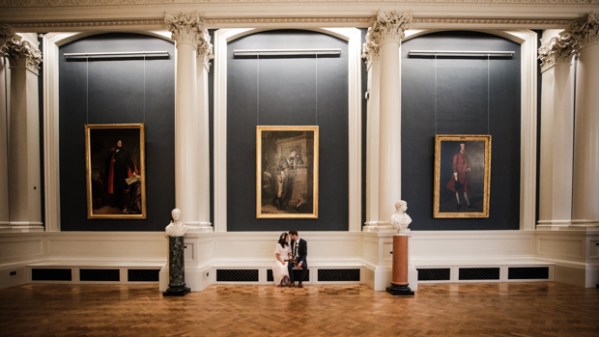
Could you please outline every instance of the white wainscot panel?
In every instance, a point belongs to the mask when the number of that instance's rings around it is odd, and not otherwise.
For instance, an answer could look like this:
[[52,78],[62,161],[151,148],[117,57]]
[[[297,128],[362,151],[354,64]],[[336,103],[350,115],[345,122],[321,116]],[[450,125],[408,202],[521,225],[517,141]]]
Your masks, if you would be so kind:
[[43,257],[43,242],[41,236],[35,235],[19,234],[18,236],[10,235],[4,235],[0,240],[0,264],[15,262],[19,262],[30,259]]
[[81,233],[49,233],[46,238],[47,242],[47,257],[52,258],[69,258],[78,259],[82,258],[95,259],[105,259],[110,260],[123,258],[149,260],[156,259],[166,259],[168,255],[168,241],[163,232],[155,233],[134,233],[128,232],[118,233],[114,232],[106,233]]
[[576,238],[572,237],[568,238],[562,237],[554,237],[540,236],[537,240],[538,253],[544,257],[550,258],[571,260],[584,261],[584,240],[581,238]]
[[414,231],[410,243],[410,260],[427,261],[440,260],[445,262],[449,260],[457,261],[462,260],[472,261],[494,259],[513,259],[534,257],[534,233],[530,232],[516,231],[462,231],[440,232],[426,232]]

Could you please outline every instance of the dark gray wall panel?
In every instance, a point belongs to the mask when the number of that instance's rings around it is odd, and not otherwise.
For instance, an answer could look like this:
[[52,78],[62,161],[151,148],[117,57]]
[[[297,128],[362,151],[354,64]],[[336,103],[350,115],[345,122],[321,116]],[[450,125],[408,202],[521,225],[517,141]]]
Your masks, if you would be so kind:
[[[229,42],[228,68],[227,129],[227,171],[228,231],[281,231],[291,229],[317,231],[347,230],[348,212],[348,105],[347,46],[346,42],[327,35],[308,31],[281,30],[258,33]],[[256,171],[256,125],[320,125],[319,218],[315,220],[297,219],[292,220],[256,219]],[[341,57],[273,57],[247,58],[233,57],[233,49],[281,49],[285,48],[341,48]]]
[[[410,227],[415,230],[480,230],[519,229],[520,143],[520,45],[502,38],[476,32],[443,32],[419,37],[402,42],[402,198],[408,202],[410,215],[414,220]],[[433,212],[434,134],[492,134],[492,156],[490,214],[489,219],[434,219]],[[473,57],[469,58],[441,57],[408,57],[409,50],[510,50],[516,52],[512,58],[499,58]]]
[[[155,59],[97,59],[70,61],[61,56],[59,65],[60,107],[60,162],[61,230],[66,231],[162,231],[170,219],[170,211],[174,205],[174,45],[167,41],[144,35],[113,33],[93,36],[75,41],[60,48],[60,56],[67,52],[147,51],[166,50],[171,55],[167,58]],[[84,127],[85,123],[145,123],[147,220],[88,220],[86,211],[85,138]]]

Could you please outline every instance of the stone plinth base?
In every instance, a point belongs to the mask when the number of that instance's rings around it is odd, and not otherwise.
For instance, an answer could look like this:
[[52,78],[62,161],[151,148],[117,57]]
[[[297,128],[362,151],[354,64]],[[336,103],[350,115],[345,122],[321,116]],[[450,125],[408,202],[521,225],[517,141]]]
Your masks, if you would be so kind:
[[393,284],[385,289],[385,290],[393,295],[414,295],[414,291],[412,291],[408,285],[397,285]]

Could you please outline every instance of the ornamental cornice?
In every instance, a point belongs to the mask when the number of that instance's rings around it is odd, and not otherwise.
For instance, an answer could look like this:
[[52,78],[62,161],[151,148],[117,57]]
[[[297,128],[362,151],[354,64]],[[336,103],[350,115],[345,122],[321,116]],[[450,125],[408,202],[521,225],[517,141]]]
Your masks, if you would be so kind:
[[[275,26],[279,27],[292,26],[345,27],[349,26],[366,28],[372,24],[372,16],[351,16],[335,17],[331,16],[297,17],[279,16],[277,17],[231,17],[203,18],[206,27],[211,29],[241,27],[268,27]],[[571,23],[572,19],[550,18],[494,18],[464,17],[460,18],[452,17],[432,17],[422,16],[413,18],[410,27],[415,29],[422,28],[481,27],[498,29],[511,27],[532,29],[537,28],[565,28]],[[141,30],[160,30],[166,28],[164,18],[160,17],[143,19],[105,20],[91,20],[87,21],[79,20],[26,22],[11,22],[10,24],[16,31],[23,32],[81,31],[92,30],[115,30],[120,29]]]
[[486,5],[531,5],[538,6],[543,5],[547,6],[564,5],[599,5],[599,0],[298,0],[183,0],[72,0],[0,0],[0,8],[36,8],[89,7],[93,8],[102,7],[141,7],[151,5],[155,6],[176,5],[202,5],[225,4],[229,5],[254,3],[273,4],[293,4],[297,3],[316,4],[364,4],[383,5],[387,4],[398,5],[420,4],[445,5],[459,4]]

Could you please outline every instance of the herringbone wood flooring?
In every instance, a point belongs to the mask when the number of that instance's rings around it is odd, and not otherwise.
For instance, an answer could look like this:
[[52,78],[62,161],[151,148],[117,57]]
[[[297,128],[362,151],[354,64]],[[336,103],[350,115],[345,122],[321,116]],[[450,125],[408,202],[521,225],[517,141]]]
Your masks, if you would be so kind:
[[354,285],[307,286],[303,289],[268,286],[240,286],[214,285],[201,292],[194,292],[182,297],[163,297],[155,285],[55,285],[33,284],[0,290],[0,336],[290,336],[539,336],[599,336],[599,289],[585,289],[562,284],[538,283],[465,284],[421,285],[415,295],[410,297],[393,296],[385,292],[375,292],[366,286]]

